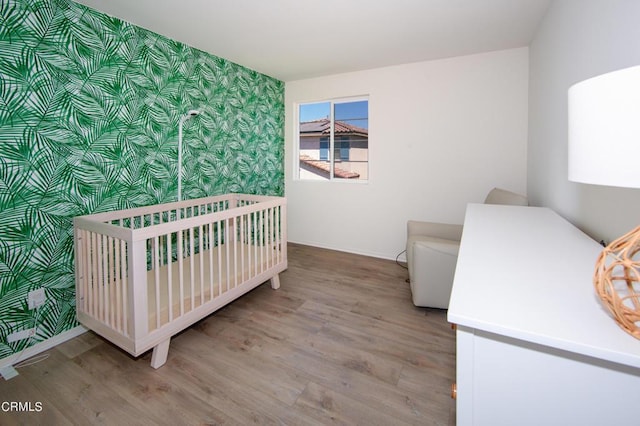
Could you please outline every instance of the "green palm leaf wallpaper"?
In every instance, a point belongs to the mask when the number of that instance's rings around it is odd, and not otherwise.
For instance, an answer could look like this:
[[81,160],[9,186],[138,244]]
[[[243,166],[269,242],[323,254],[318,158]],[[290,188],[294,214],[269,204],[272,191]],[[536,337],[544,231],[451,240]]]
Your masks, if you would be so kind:
[[[184,124],[183,197],[193,198],[230,192],[284,195],[283,161],[284,87],[282,82],[67,0],[2,0],[0,10],[0,359],[19,352],[28,344],[37,343],[76,326],[73,262],[72,218],[77,215],[175,201],[177,197],[177,124],[180,116],[190,109],[199,109],[202,114]],[[44,286],[48,302],[38,312],[27,310],[27,293]],[[5,338],[8,334],[37,326],[37,338],[8,344]]]

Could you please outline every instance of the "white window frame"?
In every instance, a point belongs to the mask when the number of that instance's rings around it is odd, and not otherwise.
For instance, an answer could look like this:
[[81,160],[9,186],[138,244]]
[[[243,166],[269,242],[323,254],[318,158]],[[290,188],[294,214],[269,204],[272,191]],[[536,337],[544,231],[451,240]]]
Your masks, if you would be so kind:
[[[368,184],[371,178],[370,176],[371,162],[369,137],[367,147],[367,179],[353,179],[335,178],[334,171],[336,161],[334,157],[335,142],[334,127],[334,104],[367,101],[368,105],[367,110],[367,121],[370,117],[370,99],[369,94],[349,97],[333,98],[300,102],[294,102],[294,145],[294,180],[304,182],[322,182],[337,183],[360,184]],[[305,179],[300,177],[300,106],[307,104],[320,104],[323,103],[330,103],[330,125],[329,148],[328,153],[329,157],[330,169],[329,179]]]

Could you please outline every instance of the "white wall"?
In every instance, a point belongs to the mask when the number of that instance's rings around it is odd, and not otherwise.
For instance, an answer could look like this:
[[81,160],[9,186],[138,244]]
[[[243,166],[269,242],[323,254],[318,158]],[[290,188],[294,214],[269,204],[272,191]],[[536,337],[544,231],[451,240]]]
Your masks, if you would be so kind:
[[[290,82],[285,84],[286,141],[285,190],[288,201],[289,241],[392,259],[405,248],[406,220],[413,219],[462,223],[467,202],[482,202],[487,192],[497,186],[522,193],[526,193],[526,150],[527,126],[528,48],[520,48],[469,56],[397,66]],[[370,121],[370,178],[368,184],[293,180],[295,168],[295,103],[369,94]]]
[[528,169],[528,194],[533,204],[551,207],[595,238],[609,241],[640,224],[640,190],[588,185],[570,182],[567,178],[567,90],[573,83],[607,72],[634,65],[640,64],[640,0],[557,0],[552,3],[530,47],[530,79]]

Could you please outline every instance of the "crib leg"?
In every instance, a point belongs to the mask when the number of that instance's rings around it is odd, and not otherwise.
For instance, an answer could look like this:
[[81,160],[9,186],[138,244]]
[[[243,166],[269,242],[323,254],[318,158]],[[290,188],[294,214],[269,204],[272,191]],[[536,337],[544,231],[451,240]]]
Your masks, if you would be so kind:
[[166,363],[169,347],[170,342],[170,338],[166,339],[153,348],[152,356],[151,361],[151,366],[155,369],[157,369]]
[[273,276],[270,281],[271,281],[271,285],[272,289],[278,289],[280,286],[279,274],[277,274]]

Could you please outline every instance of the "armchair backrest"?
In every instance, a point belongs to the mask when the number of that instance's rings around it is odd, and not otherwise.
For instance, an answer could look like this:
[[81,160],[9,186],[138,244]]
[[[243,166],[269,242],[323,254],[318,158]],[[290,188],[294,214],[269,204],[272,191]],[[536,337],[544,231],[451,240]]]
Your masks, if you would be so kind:
[[490,191],[485,200],[484,204],[496,204],[509,205],[524,206],[528,206],[528,200],[525,196],[499,188],[495,188]]

